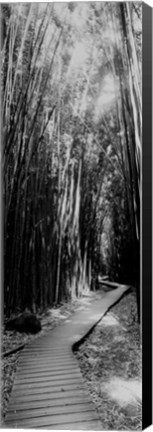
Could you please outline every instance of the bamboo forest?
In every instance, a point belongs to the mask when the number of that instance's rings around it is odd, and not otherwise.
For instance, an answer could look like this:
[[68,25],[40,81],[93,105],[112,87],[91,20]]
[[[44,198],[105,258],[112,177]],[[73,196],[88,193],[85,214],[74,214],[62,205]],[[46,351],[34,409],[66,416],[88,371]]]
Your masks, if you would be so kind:
[[[58,311],[65,306],[69,309],[88,295],[110,295],[110,287],[114,292],[130,286],[131,291],[114,309],[120,316],[121,306],[129,313],[130,327],[135,326],[138,335],[140,328],[140,263],[141,157],[142,97],[141,93],[142,39],[142,2],[111,2],[20,3],[1,4],[2,41],[1,45],[2,111],[2,138],[4,256],[4,288],[3,293],[5,334],[6,352],[10,347],[7,337],[16,339],[16,333],[11,333],[11,320],[26,312],[45,320],[49,311]],[[102,418],[103,428],[125,429],[123,424],[113,422],[108,425],[106,419]],[[124,424],[129,428],[140,429],[140,411],[138,418]],[[82,353],[75,355],[83,359],[85,347],[81,346]],[[87,376],[91,369],[88,364]],[[84,359],[81,364],[85,370]]]

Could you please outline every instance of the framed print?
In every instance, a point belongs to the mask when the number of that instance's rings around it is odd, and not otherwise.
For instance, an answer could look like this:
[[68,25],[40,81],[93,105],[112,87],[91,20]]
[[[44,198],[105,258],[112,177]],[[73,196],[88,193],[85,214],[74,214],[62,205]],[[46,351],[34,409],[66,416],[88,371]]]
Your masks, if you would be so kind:
[[1,300],[2,308],[1,335],[2,357],[1,380],[1,428],[67,430],[142,430],[152,424],[152,9],[141,1],[127,2],[111,2],[103,1],[75,2],[1,3],[1,230]]

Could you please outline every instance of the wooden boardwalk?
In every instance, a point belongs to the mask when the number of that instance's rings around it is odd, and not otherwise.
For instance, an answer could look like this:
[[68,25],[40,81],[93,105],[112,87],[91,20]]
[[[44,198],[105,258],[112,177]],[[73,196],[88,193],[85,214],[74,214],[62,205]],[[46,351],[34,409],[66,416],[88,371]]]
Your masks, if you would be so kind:
[[72,351],[72,347],[86,335],[99,321],[113,303],[114,304],[124,293],[129,287],[122,286],[98,298],[94,294],[86,300],[84,307],[79,310],[55,329],[36,339],[25,347],[20,357],[19,363],[16,374],[5,420],[5,426],[8,428],[33,428],[61,430],[102,430],[102,425],[99,419],[98,414],[89,394],[77,361]]

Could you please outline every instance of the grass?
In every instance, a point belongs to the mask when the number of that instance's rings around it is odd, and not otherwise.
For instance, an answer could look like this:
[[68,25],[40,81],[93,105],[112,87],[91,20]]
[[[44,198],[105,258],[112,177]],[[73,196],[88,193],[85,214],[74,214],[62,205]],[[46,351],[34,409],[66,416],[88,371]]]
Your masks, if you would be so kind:
[[142,429],[142,414],[141,391],[141,353],[140,327],[137,321],[136,300],[135,293],[133,292],[123,298],[102,320],[90,336],[79,349],[76,354],[82,373],[86,380],[89,391],[97,409],[102,423],[103,430],[138,430]]

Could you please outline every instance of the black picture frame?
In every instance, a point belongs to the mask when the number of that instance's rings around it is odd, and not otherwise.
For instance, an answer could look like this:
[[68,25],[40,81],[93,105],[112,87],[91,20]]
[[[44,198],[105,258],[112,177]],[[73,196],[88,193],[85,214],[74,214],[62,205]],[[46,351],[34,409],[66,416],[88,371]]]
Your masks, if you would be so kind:
[[152,40],[153,36],[152,31],[152,8],[143,2],[142,7],[143,7],[142,38],[142,57],[143,61],[142,70],[142,80],[143,84],[142,95],[143,118],[142,137],[142,240],[141,244],[142,248],[141,260],[142,272],[142,351],[142,370],[143,374],[142,389],[142,411],[143,415],[142,420],[142,429],[146,428],[152,424],[152,72]]

